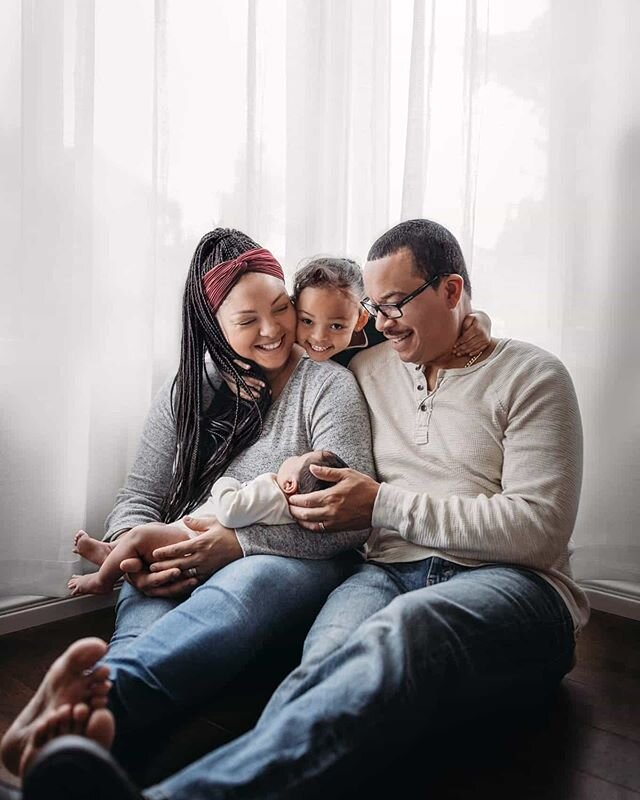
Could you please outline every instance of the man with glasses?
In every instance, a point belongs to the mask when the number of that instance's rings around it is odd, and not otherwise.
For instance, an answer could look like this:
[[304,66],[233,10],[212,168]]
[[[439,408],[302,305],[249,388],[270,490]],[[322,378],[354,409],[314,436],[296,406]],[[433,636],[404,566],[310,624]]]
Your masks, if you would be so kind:
[[[311,468],[316,476],[336,483],[331,489],[291,498],[291,511],[305,528],[316,531],[372,528],[365,561],[331,594],[307,637],[301,665],[280,685],[253,730],[143,793],[145,797],[166,800],[194,798],[306,798],[335,793],[361,776],[384,767],[391,777],[391,796],[407,796],[398,772],[412,759],[426,776],[438,768],[432,744],[446,725],[454,729],[469,710],[490,715],[497,703],[517,714],[523,699],[543,697],[572,666],[575,633],[589,618],[586,597],[569,576],[568,545],[578,507],[582,462],[580,417],[571,379],[557,358],[532,345],[507,339],[496,340],[470,357],[458,358],[451,351],[471,306],[471,286],[459,244],[448,230],[429,220],[414,220],[396,226],[373,243],[364,272],[367,308],[387,342],[355,356],[351,366],[369,403],[378,481],[350,469]],[[114,766],[104,778],[105,754],[100,755],[100,774],[112,797],[135,797]]]
[[[492,711],[497,703],[516,710],[524,699],[544,697],[572,666],[576,631],[588,621],[588,600],[570,576],[568,546],[577,512],[582,470],[582,436],[579,409],[570,376],[556,357],[532,345],[507,339],[493,340],[485,349],[461,358],[451,353],[464,319],[471,310],[471,285],[459,243],[447,229],[429,220],[413,220],[397,225],[374,242],[364,269],[365,305],[387,342],[357,355],[350,363],[369,405],[378,482],[355,471],[312,468],[317,477],[336,482],[329,490],[291,498],[291,512],[305,528],[317,531],[373,526],[365,562],[329,597],[306,639],[302,664],[278,688],[254,731],[209,758],[213,775],[245,774],[250,784],[233,797],[252,797],[251,790],[279,787],[283,796],[304,797],[310,786],[336,787],[347,769],[359,766],[372,771],[406,751],[409,743],[441,728],[443,719],[470,711]],[[430,771],[437,768],[425,750],[420,757]]]

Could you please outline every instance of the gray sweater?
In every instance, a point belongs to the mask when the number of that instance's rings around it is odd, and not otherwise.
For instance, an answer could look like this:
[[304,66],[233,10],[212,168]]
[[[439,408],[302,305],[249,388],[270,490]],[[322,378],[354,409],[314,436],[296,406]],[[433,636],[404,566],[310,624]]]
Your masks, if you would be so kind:
[[[332,362],[318,363],[304,357],[299,362],[284,389],[268,410],[260,439],[235,458],[227,467],[225,474],[244,482],[266,472],[276,472],[284,459],[310,451],[323,449],[335,452],[352,468],[373,476],[370,423],[366,404],[352,373]],[[164,384],[154,401],[145,424],[134,462],[112,511],[106,521],[106,540],[112,539],[120,532],[139,524],[159,520],[162,501],[170,482],[176,450],[175,422],[170,401],[171,379]],[[368,535],[368,530],[318,534],[305,530],[293,523],[279,526],[254,525],[236,530],[245,555],[262,553],[316,559],[328,558],[342,551],[362,546]],[[212,396],[208,383],[203,380],[203,406],[207,406]]]

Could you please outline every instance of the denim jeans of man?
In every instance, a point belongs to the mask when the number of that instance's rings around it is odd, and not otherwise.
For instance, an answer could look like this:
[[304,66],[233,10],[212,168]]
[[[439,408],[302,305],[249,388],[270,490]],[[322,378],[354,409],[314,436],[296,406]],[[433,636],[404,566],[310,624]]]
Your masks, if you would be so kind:
[[300,628],[307,631],[330,592],[353,571],[358,556],[347,554],[331,560],[305,560],[271,556],[253,556],[235,561],[212,576],[183,601],[144,597],[127,584],[123,588],[118,602],[116,630],[103,662],[110,667],[111,690],[109,704],[115,716],[117,730],[143,729],[187,711],[208,700],[285,631]]
[[[350,774],[372,771],[402,754],[421,726],[438,724],[439,714],[448,701],[509,700],[540,684],[557,682],[571,668],[574,646],[573,622],[560,596],[543,578],[521,567],[492,565],[476,568],[461,567],[436,557],[418,562],[392,565],[362,564],[329,597],[307,637],[302,662],[279,687],[254,729],[144,792],[149,800],[273,799],[326,797],[337,791]],[[175,663],[172,667],[192,679],[192,665]],[[424,770],[436,769],[426,749],[423,755]]]

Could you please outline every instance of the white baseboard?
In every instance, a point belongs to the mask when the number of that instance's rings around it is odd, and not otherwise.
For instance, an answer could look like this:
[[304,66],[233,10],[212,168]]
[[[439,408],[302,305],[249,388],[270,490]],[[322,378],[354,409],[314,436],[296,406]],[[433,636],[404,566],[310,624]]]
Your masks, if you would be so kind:
[[107,595],[89,595],[77,597],[46,599],[40,602],[18,608],[9,609],[0,613],[0,635],[3,635],[73,617],[93,611],[113,606],[117,598],[119,589]]
[[[89,595],[80,597],[47,599],[18,608],[10,609],[0,613],[0,636],[49,623],[55,622],[115,605],[119,589],[115,589],[111,594],[97,596]],[[640,621],[640,599],[623,594],[616,593],[610,589],[603,589],[583,586],[593,609],[610,613]]]
[[640,600],[634,597],[630,597],[607,590],[584,587],[592,608],[593,609],[613,614],[640,621]]

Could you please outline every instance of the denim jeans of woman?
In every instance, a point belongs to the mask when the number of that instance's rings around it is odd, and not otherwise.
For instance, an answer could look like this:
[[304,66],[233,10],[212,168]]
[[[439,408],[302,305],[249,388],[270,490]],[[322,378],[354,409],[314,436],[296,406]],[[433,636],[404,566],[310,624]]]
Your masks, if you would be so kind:
[[112,686],[108,703],[115,715],[117,731],[142,729],[190,710],[208,700],[285,631],[293,629],[308,629],[330,592],[352,572],[356,557],[354,553],[329,560],[307,560],[270,556],[253,556],[235,561],[212,576],[183,601],[145,597],[125,583],[118,602],[116,630],[103,663],[109,664]]

